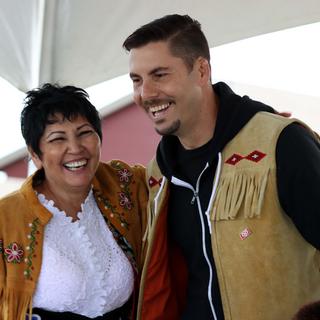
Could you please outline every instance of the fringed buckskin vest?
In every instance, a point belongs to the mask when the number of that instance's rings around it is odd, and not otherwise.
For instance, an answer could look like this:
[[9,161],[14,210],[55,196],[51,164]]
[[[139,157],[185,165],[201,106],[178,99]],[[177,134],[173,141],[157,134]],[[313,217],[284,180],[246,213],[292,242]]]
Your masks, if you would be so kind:
[[[216,197],[210,212],[212,249],[218,275],[225,320],[290,320],[300,307],[306,303],[320,299],[320,252],[303,238],[287,214],[281,208],[277,192],[276,175],[276,149],[277,141],[282,130],[291,123],[299,121],[282,117],[268,113],[261,112],[256,114],[228,145],[222,150],[222,165]],[[151,264],[156,261],[153,253],[161,244],[161,256],[166,257],[164,250],[169,248],[167,241],[161,241],[166,224],[161,222],[161,215],[165,215],[167,196],[169,189],[167,180],[159,194],[162,176],[155,161],[151,161],[148,170],[148,177],[150,193],[149,225],[148,229],[146,263],[143,271],[138,319],[147,319],[147,314],[153,314],[147,303],[154,301],[150,295],[152,290],[159,293],[153,306],[159,310],[163,309],[170,310],[170,300],[166,298],[172,294],[172,275],[179,275],[179,270],[164,269],[168,275],[158,274],[162,279],[152,284],[148,279],[154,279]],[[170,293],[165,294],[154,286],[162,283],[167,286],[161,289]],[[172,301],[173,309],[177,310],[172,319],[179,313],[179,308],[175,307],[176,302]],[[154,198],[157,194],[157,208],[154,207]],[[300,214],[308,215],[308,211]],[[163,305],[160,297],[164,297]],[[160,267],[156,272],[161,273]]]

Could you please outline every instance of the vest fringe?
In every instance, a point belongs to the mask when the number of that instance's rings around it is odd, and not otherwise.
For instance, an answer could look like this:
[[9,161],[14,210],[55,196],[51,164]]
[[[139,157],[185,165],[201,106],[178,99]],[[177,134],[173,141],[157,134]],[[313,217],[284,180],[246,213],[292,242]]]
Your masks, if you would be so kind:
[[236,218],[241,207],[244,206],[244,218],[252,218],[257,217],[260,215],[269,174],[269,169],[262,172],[253,172],[250,174],[243,172],[238,172],[235,174],[230,174],[222,178],[220,183],[220,187],[217,195],[215,208],[213,209],[214,215],[213,219],[217,221],[220,220],[232,220]]
[[0,309],[3,315],[3,320],[25,320],[28,309],[31,301],[32,295],[29,293],[19,291],[15,289],[6,289],[2,294],[2,310]]

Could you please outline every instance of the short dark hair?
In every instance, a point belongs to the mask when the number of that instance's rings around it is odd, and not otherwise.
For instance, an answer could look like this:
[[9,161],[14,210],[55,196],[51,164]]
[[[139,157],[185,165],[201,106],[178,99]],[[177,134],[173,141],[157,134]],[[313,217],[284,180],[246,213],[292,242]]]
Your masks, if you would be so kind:
[[89,96],[87,92],[80,88],[72,86],[60,86],[56,84],[45,83],[42,87],[28,91],[24,101],[24,107],[21,113],[21,131],[27,146],[32,148],[33,151],[39,156],[41,155],[41,151],[39,147],[39,143],[45,129],[46,125],[52,123],[52,116],[58,113],[62,115],[65,119],[71,120],[78,116],[82,116],[87,119],[102,140],[101,122],[98,111],[96,109],[88,100]]
[[126,39],[123,44],[123,47],[128,51],[134,48],[138,48],[148,44],[151,42],[168,41],[170,50],[173,55],[182,58],[189,69],[192,70],[195,60],[199,57],[203,57],[208,60],[210,65],[210,52],[207,40],[201,29],[201,24],[196,20],[187,15],[171,14],[173,15],[167,15],[142,26],[135,31],[129,36]]

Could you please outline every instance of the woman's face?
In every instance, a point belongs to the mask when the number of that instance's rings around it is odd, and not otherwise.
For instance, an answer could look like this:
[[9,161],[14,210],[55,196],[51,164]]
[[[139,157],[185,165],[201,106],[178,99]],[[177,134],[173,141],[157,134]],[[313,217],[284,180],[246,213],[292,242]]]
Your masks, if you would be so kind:
[[101,149],[101,142],[98,135],[88,120],[81,116],[74,118],[70,121],[66,119],[59,113],[49,120],[54,120],[54,124],[47,124],[44,132],[40,140],[39,146],[42,153],[40,157],[31,151],[31,157],[38,169],[43,168],[45,173],[45,178],[52,191],[55,189],[70,191],[83,191],[89,189],[97,168],[99,162]]

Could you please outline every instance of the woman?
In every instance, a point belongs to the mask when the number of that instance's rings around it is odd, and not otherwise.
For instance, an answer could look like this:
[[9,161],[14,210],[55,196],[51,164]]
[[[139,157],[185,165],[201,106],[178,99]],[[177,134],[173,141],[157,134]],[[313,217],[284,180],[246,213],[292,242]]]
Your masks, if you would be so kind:
[[140,272],[141,246],[144,223],[144,216],[147,194],[144,179],[144,168],[137,166],[131,167],[120,161],[112,161],[106,164],[99,162],[102,136],[99,116],[84,90],[71,86],[60,87],[56,85],[46,84],[41,88],[28,92],[21,116],[21,125],[22,133],[32,159],[38,170],[26,180],[21,189],[3,198],[0,203],[0,319],[15,320],[35,319],[131,319],[134,311],[135,282]]

